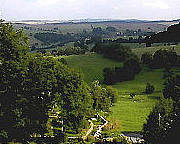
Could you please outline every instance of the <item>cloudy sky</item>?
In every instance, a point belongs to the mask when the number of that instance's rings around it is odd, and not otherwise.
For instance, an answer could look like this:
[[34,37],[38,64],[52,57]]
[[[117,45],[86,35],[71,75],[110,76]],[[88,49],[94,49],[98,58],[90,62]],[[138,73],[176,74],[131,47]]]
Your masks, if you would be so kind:
[[169,19],[167,20],[176,19],[180,19],[180,0],[0,0],[0,14],[3,19],[8,20],[17,20],[40,19],[60,20],[75,19],[98,18],[111,19],[137,19],[156,20]]

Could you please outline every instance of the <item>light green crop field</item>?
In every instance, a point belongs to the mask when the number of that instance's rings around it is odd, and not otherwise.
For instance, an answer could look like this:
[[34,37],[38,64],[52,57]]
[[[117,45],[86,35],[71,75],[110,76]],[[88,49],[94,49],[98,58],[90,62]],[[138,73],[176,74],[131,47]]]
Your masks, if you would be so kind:
[[95,80],[99,80],[102,84],[103,80],[103,69],[106,67],[118,67],[122,66],[122,63],[115,61],[104,58],[103,57],[103,56],[95,54],[96,53],[89,53],[85,55],[79,55],[77,56],[75,55],[63,57],[66,59],[69,66],[77,70],[78,71],[82,72],[84,76],[84,80],[88,83],[90,83]]
[[140,57],[141,57],[142,54],[148,52],[148,53],[152,53],[152,54],[156,52],[157,50],[164,49],[170,50],[170,48],[171,50],[173,47],[177,54],[180,54],[180,45],[175,45],[177,46],[170,45],[172,46],[156,46],[148,47],[140,48],[136,48],[132,49],[133,52]]

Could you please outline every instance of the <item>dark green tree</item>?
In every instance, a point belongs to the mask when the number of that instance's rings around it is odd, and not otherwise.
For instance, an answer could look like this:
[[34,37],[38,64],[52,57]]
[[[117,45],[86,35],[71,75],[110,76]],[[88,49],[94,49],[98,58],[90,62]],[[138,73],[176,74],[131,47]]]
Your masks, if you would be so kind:
[[179,136],[180,128],[180,103],[179,99],[180,93],[180,88],[178,78],[179,80],[178,76],[179,75],[171,77],[165,84],[165,87],[163,91],[163,94],[165,98],[161,98],[160,102],[158,103],[150,114],[147,120],[147,122],[148,123],[144,124],[143,131],[143,136],[147,143],[158,144],[167,144],[171,143],[176,144],[180,143],[177,140]]
[[24,35],[22,30],[20,30],[16,31],[10,24],[3,22],[5,23],[0,23],[0,62],[1,60],[0,69],[0,114],[1,112],[0,119],[0,130],[3,134],[0,140],[1,141],[3,142],[14,139],[14,138],[22,140],[27,137],[26,132],[25,130],[24,132],[23,126],[25,126],[25,119],[23,119],[22,115],[21,106],[20,106],[23,101],[22,96],[23,87],[22,87],[24,79],[26,69],[27,69],[25,60],[28,49],[28,38]]
[[152,63],[152,54],[148,53],[143,53],[145,54],[142,54],[141,58],[141,62],[144,64],[148,65]]
[[115,78],[116,80],[116,73],[113,69],[109,68],[105,68],[103,69],[104,79],[104,83],[108,85],[114,84],[116,82]]
[[55,74],[57,82],[57,85],[56,90],[59,94],[60,95],[59,99],[58,104],[61,108],[62,112],[62,116],[63,122],[65,127],[64,128],[66,132],[70,132],[71,131],[77,133],[83,126],[82,124],[86,117],[91,115],[92,101],[91,95],[90,95],[88,86],[87,85],[83,80],[81,75],[73,70],[70,69],[65,66],[63,66],[63,68],[61,63],[57,63],[59,64],[55,67]]
[[156,51],[153,56],[153,60],[152,67],[157,68],[164,68],[168,66],[168,67],[172,67],[172,66],[176,65],[177,57],[177,56],[176,52],[169,50],[171,51],[165,50],[161,50],[161,49],[157,51]]
[[141,71],[141,67],[139,61],[136,57],[134,57],[136,58],[132,57],[128,59],[123,63],[123,66],[126,71],[130,71],[134,73],[135,74],[137,74]]
[[154,107],[152,111],[148,117],[146,124],[144,124],[143,129],[143,137],[145,140],[145,142],[153,144],[162,144],[166,142],[167,140],[168,132],[171,127],[171,124],[172,122],[170,118],[172,114],[173,110],[173,101],[169,99],[164,99],[162,98],[158,104]]
[[91,93],[93,100],[93,108],[98,111],[101,111],[99,110],[103,111],[108,112],[111,105],[111,100],[113,99],[111,99],[113,94],[110,90],[110,88],[107,92],[106,88],[104,88],[99,85],[99,81],[94,81],[91,85]]
[[153,93],[155,89],[153,85],[149,83],[146,84],[145,93],[148,94],[152,94]]
[[91,115],[92,101],[88,86],[84,82],[80,74],[69,68],[57,60],[51,57],[46,57],[39,53],[37,54],[32,54],[28,53],[28,45],[27,38],[21,30],[16,31],[11,25],[4,23],[0,25],[0,98],[0,142],[6,143],[11,140],[24,142],[29,139],[32,135],[40,134],[42,137],[47,131],[47,124],[49,117],[49,111],[57,107],[60,113],[59,117],[62,122],[59,126],[54,120],[53,123],[58,129],[63,127],[64,129],[63,133],[65,133],[69,130],[77,131],[83,127],[83,122],[87,116]]
[[166,80],[164,89],[163,90],[163,96],[166,98],[171,98],[176,101],[180,100],[180,88],[179,90],[180,84],[180,75],[174,75],[170,77]]
[[93,47],[92,51],[97,52],[99,54],[103,54],[104,56],[105,57],[116,60],[121,61],[121,62],[124,61],[132,56],[134,56],[134,55],[129,47],[124,46],[118,43],[111,42],[109,43],[102,44],[104,43],[98,43]]
[[117,103],[117,98],[118,94],[117,90],[111,87],[112,86],[107,86],[106,88],[106,92],[111,101],[111,105],[113,105],[116,101]]

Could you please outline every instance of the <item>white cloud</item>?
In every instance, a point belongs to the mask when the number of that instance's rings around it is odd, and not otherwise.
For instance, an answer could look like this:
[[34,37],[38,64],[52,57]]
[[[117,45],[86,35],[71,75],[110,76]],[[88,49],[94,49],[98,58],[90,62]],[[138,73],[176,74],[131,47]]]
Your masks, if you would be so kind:
[[38,1],[34,4],[41,7],[50,6],[55,4],[59,1],[57,0],[36,0]]
[[170,6],[168,5],[169,4],[163,1],[155,0],[152,0],[144,2],[144,5],[147,6],[154,8],[158,8],[163,9],[165,10],[170,8]]
[[162,19],[167,18],[165,19],[180,18],[180,0],[123,0],[0,0],[1,6],[3,10],[3,15],[5,15],[5,19],[15,20],[24,19],[60,19],[95,18],[103,18],[124,19],[128,18],[149,19]]

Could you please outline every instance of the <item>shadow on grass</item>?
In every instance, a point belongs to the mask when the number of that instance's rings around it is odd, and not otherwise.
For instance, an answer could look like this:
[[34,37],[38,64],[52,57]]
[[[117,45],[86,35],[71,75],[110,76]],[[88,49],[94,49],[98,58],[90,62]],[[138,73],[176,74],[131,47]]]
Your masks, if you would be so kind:
[[121,132],[126,136],[131,137],[138,137],[142,138],[143,136],[142,135],[142,131],[127,131],[129,132],[123,131],[125,132]]
[[147,97],[150,99],[159,100],[161,98],[159,96],[155,96],[151,95]]

